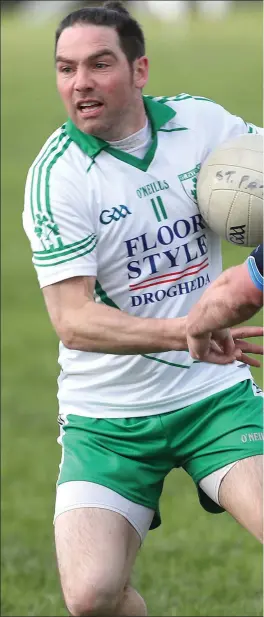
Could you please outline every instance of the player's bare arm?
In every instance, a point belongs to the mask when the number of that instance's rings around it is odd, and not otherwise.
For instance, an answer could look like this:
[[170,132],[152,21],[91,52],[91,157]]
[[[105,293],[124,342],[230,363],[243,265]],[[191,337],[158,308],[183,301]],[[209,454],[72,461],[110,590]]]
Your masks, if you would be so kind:
[[115,308],[96,303],[93,298],[95,282],[95,277],[75,277],[43,288],[44,297],[51,321],[59,337],[67,348],[85,351],[118,354],[139,354],[151,352],[159,352],[171,350],[187,350],[187,343],[185,329],[186,318],[166,319],[141,318],[130,315]]
[[260,289],[255,286],[249,275],[246,263],[230,268],[222,273],[217,280],[212,283],[202,296],[199,302],[193,307],[188,316],[188,332],[190,336],[198,336],[216,329],[228,327],[232,326],[247,320],[253,316],[262,306],[263,302],[263,295]]
[[[67,348],[100,353],[130,355],[188,349],[186,334],[186,317],[181,317],[173,319],[141,318],[132,316],[123,311],[101,304],[97,304],[94,300],[95,277],[74,277],[52,285],[45,287],[43,291],[46,304],[52,324],[59,338]],[[253,366],[260,366],[259,361],[246,355],[245,353],[262,354],[263,350],[261,346],[244,341],[243,338],[258,336],[263,332],[263,328],[245,327],[235,329],[231,337],[235,355],[232,360],[237,356],[243,361]],[[207,358],[207,362],[227,363],[227,354],[220,353],[213,339],[210,343]]]

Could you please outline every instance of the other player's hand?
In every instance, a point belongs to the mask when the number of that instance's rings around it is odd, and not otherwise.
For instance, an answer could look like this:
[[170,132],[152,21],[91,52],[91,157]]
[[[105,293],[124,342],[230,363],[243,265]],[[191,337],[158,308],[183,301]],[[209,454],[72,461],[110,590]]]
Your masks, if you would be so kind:
[[260,361],[247,355],[252,353],[259,355],[263,355],[263,346],[249,342],[243,339],[259,336],[263,336],[263,327],[244,326],[238,328],[218,330],[212,333],[208,333],[194,336],[190,336],[187,331],[187,341],[190,354],[194,359],[206,362],[220,364],[222,365],[231,363],[237,360],[254,367],[260,367]]
[[226,364],[234,362],[236,359],[236,347],[231,333],[229,329],[221,329],[223,330],[218,330],[212,333],[206,333],[195,335],[190,335],[187,330],[187,343],[191,357],[200,361],[219,364]]
[[236,359],[249,365],[255,367],[260,367],[261,365],[260,361],[247,355],[249,354],[263,355],[263,345],[261,345],[244,340],[243,339],[263,336],[264,331],[264,327],[246,326],[239,326],[241,327],[232,328],[230,331],[235,345],[235,349]]

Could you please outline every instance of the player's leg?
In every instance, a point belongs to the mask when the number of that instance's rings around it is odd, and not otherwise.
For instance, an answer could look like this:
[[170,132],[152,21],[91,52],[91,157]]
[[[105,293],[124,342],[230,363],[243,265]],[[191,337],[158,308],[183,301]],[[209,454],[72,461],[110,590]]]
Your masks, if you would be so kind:
[[166,452],[166,441],[161,433],[159,418],[147,418],[100,419],[69,415],[61,427],[61,438],[63,452],[57,489],[55,516],[55,531],[57,555],[62,587],[67,606],[73,615],[146,615],[146,608],[144,602],[128,583],[131,571],[138,549],[150,526],[156,527],[159,523],[158,504],[164,478],[173,465]]
[[220,485],[219,492],[219,504],[227,511],[244,527],[263,543],[263,455],[257,455],[238,461],[227,473],[224,477]]
[[192,477],[197,485],[201,503],[208,512],[219,512],[226,510],[258,539],[262,541],[262,507],[263,493],[262,489],[263,419],[263,399],[261,391],[249,379],[198,403],[185,410],[185,424],[189,439],[183,454],[185,458],[184,468]]
[[[218,504],[229,513],[244,527],[261,542],[263,542],[263,399],[261,390],[254,384],[250,383],[245,394],[244,401],[238,401],[238,407],[239,415],[230,435],[228,445],[230,449],[231,456],[234,456],[230,447],[233,443],[234,450],[239,454],[236,461],[215,471],[200,482],[200,487]],[[237,410],[233,409],[234,416]],[[240,448],[237,447],[240,441]],[[218,455],[221,456],[221,450]]]
[[119,616],[142,616],[147,614],[145,604],[142,598],[127,584],[135,558],[141,542],[140,536],[124,516],[106,509],[85,507],[67,511],[58,516],[55,521],[55,537],[57,557],[61,583],[66,605],[71,615],[76,616]]
[[121,601],[118,607],[117,613],[118,617],[133,617],[146,616],[148,615],[147,611],[147,607],[144,600],[139,594],[131,585],[127,584],[125,588],[123,596]]

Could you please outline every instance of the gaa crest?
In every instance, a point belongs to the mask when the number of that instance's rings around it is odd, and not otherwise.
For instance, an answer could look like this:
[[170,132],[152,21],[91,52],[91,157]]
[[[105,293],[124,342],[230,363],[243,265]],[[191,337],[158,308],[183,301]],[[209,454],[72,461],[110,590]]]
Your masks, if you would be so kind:
[[178,176],[179,179],[182,185],[182,187],[186,194],[193,202],[197,204],[197,177],[201,167],[201,164],[197,164],[196,167],[191,170],[190,170],[179,175]]

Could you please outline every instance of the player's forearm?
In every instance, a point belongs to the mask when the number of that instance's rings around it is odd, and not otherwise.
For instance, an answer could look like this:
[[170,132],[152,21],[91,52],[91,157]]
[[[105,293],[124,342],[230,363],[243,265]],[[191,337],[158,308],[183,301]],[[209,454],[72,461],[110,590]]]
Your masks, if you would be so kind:
[[231,268],[222,274],[207,290],[203,295],[198,304],[193,307],[188,316],[187,323],[188,333],[192,336],[199,336],[219,329],[233,326],[247,320],[253,316],[261,306],[262,302],[262,294],[253,285],[244,264]]
[[66,347],[83,351],[126,355],[140,354],[173,350],[187,350],[186,331],[185,325],[186,321],[185,317],[173,319],[163,319],[141,318],[135,317],[111,307],[97,304],[88,300],[84,307],[67,313],[64,326],[60,338]]
[[255,306],[249,301],[241,305],[238,303],[238,299],[230,299],[225,301],[222,296],[221,292],[216,292],[214,300],[212,304],[206,307],[201,304],[197,313],[190,315],[190,319],[188,322],[188,330],[191,336],[196,336],[201,335],[204,333],[212,332],[216,330],[231,327],[249,319],[255,314],[257,310]]

